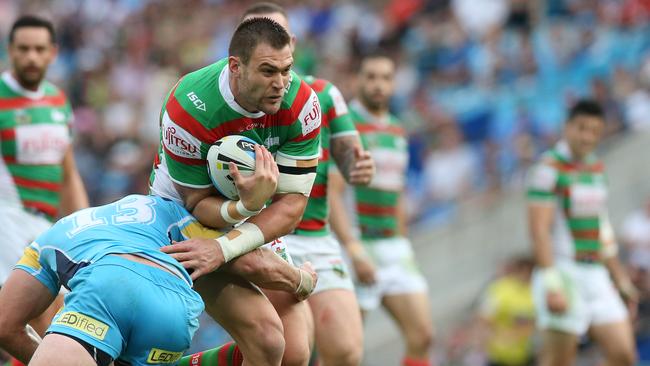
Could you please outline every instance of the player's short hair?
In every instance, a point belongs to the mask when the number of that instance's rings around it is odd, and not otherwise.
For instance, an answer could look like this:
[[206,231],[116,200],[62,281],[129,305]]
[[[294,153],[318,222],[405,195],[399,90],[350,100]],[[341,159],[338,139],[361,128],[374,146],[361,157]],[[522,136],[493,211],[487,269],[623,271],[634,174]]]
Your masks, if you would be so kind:
[[282,26],[273,20],[266,18],[251,18],[241,23],[235,31],[230,42],[229,49],[229,56],[235,56],[240,57],[243,63],[247,64],[255,48],[259,44],[264,43],[269,45],[274,49],[279,50],[290,44],[291,40],[290,36]]
[[44,18],[32,15],[23,15],[16,20],[12,26],[10,30],[8,38],[9,44],[13,43],[16,31],[21,28],[31,27],[44,28],[48,31],[51,39],[51,43],[55,44],[56,40],[56,36],[53,24],[48,20],[44,19]]
[[360,71],[365,63],[366,61],[380,59],[384,59],[389,61],[395,66],[395,62],[393,58],[383,49],[378,48],[366,52],[362,54],[358,61],[357,69]]
[[244,12],[241,19],[244,19],[251,15],[260,15],[278,13],[282,15],[288,19],[288,16],[286,12],[283,7],[275,3],[271,2],[256,2],[247,8]]
[[603,109],[597,101],[589,99],[582,99],[578,101],[570,108],[568,116],[568,122],[572,121],[575,117],[580,116],[584,116],[597,117],[604,120],[604,113]]

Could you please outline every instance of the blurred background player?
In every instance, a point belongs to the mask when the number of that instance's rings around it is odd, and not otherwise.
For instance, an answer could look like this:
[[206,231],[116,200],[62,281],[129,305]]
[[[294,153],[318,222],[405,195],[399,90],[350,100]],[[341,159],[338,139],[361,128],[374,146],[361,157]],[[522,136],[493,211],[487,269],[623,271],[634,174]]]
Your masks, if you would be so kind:
[[535,327],[535,310],[532,297],[531,284],[531,277],[533,266],[532,260],[526,257],[511,259],[506,265],[503,273],[489,284],[480,301],[478,312],[479,327],[478,332],[480,340],[485,352],[488,366],[532,366],[534,362],[533,338]]
[[[210,273],[223,258],[226,262],[291,232],[302,217],[315,177],[319,153],[321,109],[315,92],[291,70],[293,61],[290,37],[283,27],[270,19],[256,18],[240,23],[231,38],[228,57],[184,76],[172,89],[165,101],[161,113],[161,145],[151,178],[151,191],[155,194],[180,202],[204,225],[215,228],[229,227],[248,219],[231,231],[231,235],[218,238],[220,251],[213,245],[173,245],[166,251],[198,273]],[[283,292],[265,291],[265,295],[249,285],[221,286],[217,277],[198,281],[195,288],[204,298],[207,310],[235,339],[251,364],[272,363],[280,356],[284,365],[303,365],[309,359],[311,317],[306,304]],[[274,153],[278,168],[277,189],[273,177],[260,175],[247,186],[238,186],[240,200],[233,201],[222,198],[213,186],[205,166],[207,150],[215,142],[226,135],[242,134],[257,142],[255,153],[266,155],[272,162]],[[230,172],[235,180],[241,175],[232,163]],[[247,259],[259,261],[253,252]],[[262,210],[270,195],[273,201]]]
[[350,224],[342,198],[346,186],[340,174],[333,172],[330,178],[332,212],[330,219],[333,229],[351,257],[357,280],[357,294],[361,309],[365,312],[376,309],[381,303],[396,321],[406,342],[406,354],[403,360],[405,366],[418,366],[429,365],[433,334],[426,280],[419,271],[410,243],[407,238],[407,222],[404,191],[408,158],[407,142],[400,122],[388,112],[389,101],[394,91],[395,63],[388,57],[381,54],[372,54],[362,58],[358,78],[358,98],[350,103],[351,116],[360,134],[363,145],[371,154],[376,165],[376,172],[368,187],[358,186],[354,188],[356,213],[361,236],[361,244],[351,233]]
[[[5,282],[24,248],[59,217],[88,206],[88,201],[83,183],[77,170],[73,153],[71,124],[73,119],[72,111],[64,92],[44,79],[49,66],[57,56],[56,37],[52,23],[42,18],[33,16],[22,16],[13,23],[8,38],[8,54],[12,69],[2,72],[0,79],[0,197],[0,226],[4,229],[0,247],[0,286]],[[62,296],[42,316],[31,322],[36,331],[42,335],[54,314],[62,304]]]
[[606,204],[607,190],[603,162],[593,154],[606,127],[602,108],[592,100],[580,100],[572,107],[565,125],[563,138],[552,150],[548,151],[530,171],[527,190],[529,227],[536,263],[536,271],[533,276],[533,293],[537,314],[537,326],[543,333],[543,343],[540,355],[541,366],[555,366],[572,365],[575,358],[578,338],[588,332],[604,353],[607,365],[635,365],[636,356],[630,318],[621,294],[632,308],[636,306],[637,298],[636,290],[618,262],[618,251]]
[[[329,211],[327,196],[328,173],[331,162],[335,162],[339,170],[348,182],[354,184],[367,184],[373,176],[373,163],[369,153],[362,150],[357,131],[349,115],[347,105],[338,88],[326,80],[308,76],[303,78],[317,94],[322,109],[321,132],[321,147],[316,179],[304,214],[294,233],[282,238],[295,264],[312,263],[319,276],[318,285],[308,300],[314,320],[316,349],[322,365],[358,365],[361,361],[363,350],[362,328],[361,319],[349,271],[343,259],[340,245],[332,236],[327,223]],[[274,3],[262,2],[251,5],[244,13],[243,20],[255,17],[267,17],[281,24],[292,37],[292,45],[295,45],[295,36],[291,33],[287,16],[283,8]]]

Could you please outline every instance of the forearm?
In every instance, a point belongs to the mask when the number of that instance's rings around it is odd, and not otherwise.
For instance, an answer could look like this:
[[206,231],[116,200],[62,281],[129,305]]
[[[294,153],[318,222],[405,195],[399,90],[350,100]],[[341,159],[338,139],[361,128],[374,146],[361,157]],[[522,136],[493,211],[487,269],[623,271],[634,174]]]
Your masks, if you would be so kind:
[[629,277],[616,256],[605,258],[604,263],[615,285],[619,288],[622,286],[626,286],[630,281]]
[[259,248],[230,262],[223,270],[240,276],[260,287],[266,289],[290,292],[295,292],[299,285],[300,281],[300,274],[298,269],[287,262],[271,251],[265,248]]
[[397,213],[397,228],[400,235],[404,237],[408,236],[408,215],[405,195],[403,191],[398,200]]
[[554,265],[553,255],[551,235],[552,229],[553,207],[547,207],[536,205],[530,205],[528,208],[528,221],[531,239],[533,246],[533,253],[535,260],[537,266],[543,268],[550,267]]
[[351,135],[345,135],[333,138],[330,139],[330,153],[337,166],[338,170],[340,171],[346,182],[350,182],[350,175],[357,160],[355,150],[362,145],[357,134],[353,134]]
[[307,197],[298,193],[291,193],[278,196],[272,203],[258,214],[250,218],[247,222],[254,224],[260,229],[264,236],[264,242],[266,243],[293,232],[293,231],[300,221],[307,203]]
[[72,148],[73,147],[69,147],[65,155],[62,163],[63,171],[63,178],[61,190],[60,205],[60,214],[64,216],[81,209],[88,207],[89,205],[87,193],[81,177],[77,169]]
[[330,210],[329,221],[332,231],[336,236],[341,244],[346,248],[352,243],[357,241],[352,228],[350,215],[347,213],[344,200],[341,193],[330,194],[328,199],[329,199]]
[[[231,227],[234,224],[242,221],[248,217],[239,212],[237,208],[238,201],[231,201],[219,196],[210,196],[204,198],[197,203],[192,213],[203,225],[216,229],[223,229]],[[225,219],[224,216],[229,218],[230,222]]]

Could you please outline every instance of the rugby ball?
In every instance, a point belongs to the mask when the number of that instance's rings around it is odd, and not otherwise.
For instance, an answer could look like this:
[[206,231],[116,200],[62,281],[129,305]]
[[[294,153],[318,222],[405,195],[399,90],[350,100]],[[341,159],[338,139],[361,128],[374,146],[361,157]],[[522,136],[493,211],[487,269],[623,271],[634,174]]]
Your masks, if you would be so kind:
[[230,173],[229,164],[231,161],[235,164],[242,175],[253,175],[255,168],[255,154],[254,147],[257,143],[253,140],[247,137],[239,135],[226,136],[219,140],[210,147],[207,154],[207,167],[209,175],[213,184],[222,195],[231,200],[236,200],[240,198],[233,178]]

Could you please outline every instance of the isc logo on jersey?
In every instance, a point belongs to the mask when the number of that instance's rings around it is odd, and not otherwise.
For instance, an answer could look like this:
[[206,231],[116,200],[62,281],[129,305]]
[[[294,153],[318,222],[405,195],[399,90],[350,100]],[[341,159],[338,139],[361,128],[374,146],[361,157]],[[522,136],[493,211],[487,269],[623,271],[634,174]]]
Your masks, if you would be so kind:
[[298,117],[301,123],[303,136],[307,135],[319,127],[321,122],[321,109],[318,100],[317,96],[313,90],[308,100]]
[[162,119],[163,145],[167,151],[174,155],[185,158],[192,159],[201,159],[200,146],[201,142],[184,129],[172,121],[166,112],[165,112]]
[[204,102],[193,92],[190,92],[186,94],[186,95],[198,110],[206,111],[206,106]]

